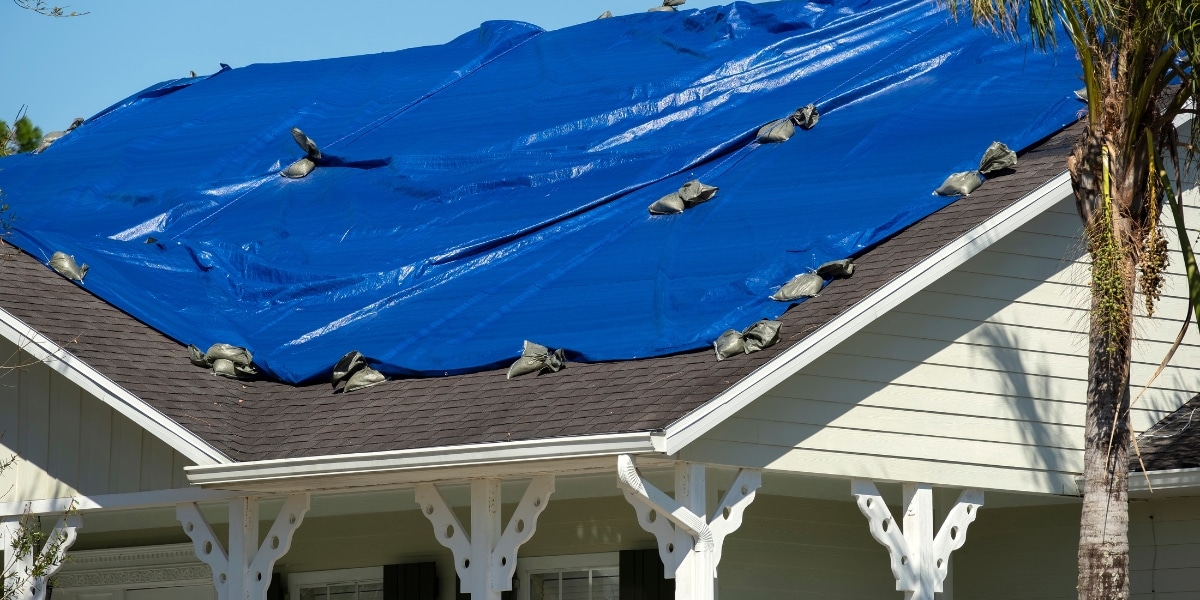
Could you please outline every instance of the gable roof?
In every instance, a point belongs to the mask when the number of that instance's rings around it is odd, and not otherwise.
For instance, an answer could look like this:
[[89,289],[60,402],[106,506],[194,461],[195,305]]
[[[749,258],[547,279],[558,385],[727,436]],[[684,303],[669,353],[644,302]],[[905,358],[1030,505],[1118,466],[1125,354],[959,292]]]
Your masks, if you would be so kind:
[[0,307],[110,378],[112,382],[238,462],[434,448],[459,445],[516,442],[572,436],[661,431],[796,347],[813,341],[814,333],[948,245],[1062,176],[1065,158],[1082,128],[1077,123],[1025,151],[1015,172],[988,180],[978,191],[953,203],[866,251],[857,260],[855,277],[830,284],[821,295],[791,308],[783,316],[782,342],[764,351],[717,362],[710,350],[628,361],[571,365],[557,374],[506,380],[502,369],[442,378],[393,380],[352,394],[333,394],[326,385],[295,387],[267,381],[243,382],[219,378],[189,364],[185,348],[57,275],[30,256],[4,245],[0,265]]
[[1131,471],[1140,472],[1171,471],[1185,469],[1193,470],[1200,469],[1200,396],[1196,396],[1172,413],[1162,419],[1152,427],[1138,436],[1137,441],[1140,453],[1140,462],[1135,454],[1131,459]]

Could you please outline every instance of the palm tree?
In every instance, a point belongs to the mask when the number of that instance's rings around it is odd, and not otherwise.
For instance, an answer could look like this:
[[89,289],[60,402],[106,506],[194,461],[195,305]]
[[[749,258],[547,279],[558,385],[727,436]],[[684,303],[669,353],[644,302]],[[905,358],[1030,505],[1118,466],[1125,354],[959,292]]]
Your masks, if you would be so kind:
[[[1180,146],[1174,121],[1181,115],[1195,115],[1200,86],[1195,68],[1200,51],[1200,3],[1196,0],[942,0],[954,15],[969,15],[974,23],[1013,36],[1026,24],[1033,43],[1043,49],[1054,46],[1064,34],[1080,56],[1088,110],[1086,129],[1067,161],[1092,263],[1084,485],[1079,550],[1079,599],[1084,600],[1128,599],[1128,496],[1130,367],[1135,286],[1140,288],[1151,314],[1160,289],[1168,248],[1162,229],[1162,208],[1171,206],[1188,275],[1192,308],[1200,318],[1200,287],[1194,258],[1184,228],[1182,210],[1166,170],[1163,157],[1170,157],[1179,173]],[[1197,119],[1192,119],[1191,132],[1197,132]],[[1182,154],[1193,156],[1190,143]]]

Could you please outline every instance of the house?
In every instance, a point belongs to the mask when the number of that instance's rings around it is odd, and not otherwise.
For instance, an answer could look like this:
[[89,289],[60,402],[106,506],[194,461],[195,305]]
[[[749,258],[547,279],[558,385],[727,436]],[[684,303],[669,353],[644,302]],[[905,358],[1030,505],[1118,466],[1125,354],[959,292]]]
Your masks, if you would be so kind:
[[[22,514],[40,515],[69,537],[72,560],[59,571],[52,593],[59,599],[242,598],[528,598],[890,597],[965,598],[1020,597],[1073,598],[1086,363],[1087,264],[1064,161],[1080,129],[1074,124],[1026,145],[1016,167],[855,254],[856,272],[782,314],[779,344],[718,362],[709,349],[618,361],[572,362],[561,372],[506,379],[504,367],[438,377],[400,377],[348,394],[265,379],[224,379],[189,363],[185,346],[96,294],[105,274],[79,285],[47,269],[43,258],[5,243],[0,268],[0,351],[8,368],[0,381],[1,443],[21,460],[0,483],[5,532]],[[1134,597],[1183,597],[1200,592],[1197,557],[1196,386],[1187,368],[1197,353],[1196,331],[1189,330],[1178,352],[1133,410],[1147,476],[1132,475],[1131,535]],[[1186,305],[1181,260],[1175,260],[1155,317],[1139,316],[1134,382],[1148,380],[1183,324]],[[1189,218],[1200,204],[1194,178],[1188,181]],[[127,107],[163,96],[141,95]]]

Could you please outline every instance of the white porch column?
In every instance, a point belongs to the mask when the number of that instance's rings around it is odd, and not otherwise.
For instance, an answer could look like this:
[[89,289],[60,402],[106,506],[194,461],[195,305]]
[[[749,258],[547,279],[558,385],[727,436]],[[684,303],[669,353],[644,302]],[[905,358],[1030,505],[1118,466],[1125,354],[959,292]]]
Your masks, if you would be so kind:
[[309,493],[289,495],[267,534],[266,539],[259,545],[259,511],[257,497],[239,497],[229,501],[229,551],[223,548],[195,503],[177,504],[177,518],[194,545],[197,557],[211,568],[218,600],[265,600],[275,562],[289,550],[294,535],[310,506]]
[[[17,594],[14,600],[45,600],[48,580],[58,571],[64,561],[66,552],[77,538],[77,531],[82,527],[81,518],[73,513],[61,517],[40,548],[17,547],[29,543],[24,537],[24,528],[23,519],[36,519],[36,517],[8,516],[0,519],[0,547],[4,552],[4,572],[16,576]],[[45,570],[39,577],[32,576],[35,564],[45,565]]]
[[554,489],[554,475],[539,475],[532,479],[507,526],[502,527],[501,510],[501,479],[475,479],[471,481],[471,528],[469,532],[465,530],[434,484],[418,484],[415,489],[415,499],[422,512],[432,524],[437,541],[453,552],[456,571],[462,583],[462,591],[471,595],[472,600],[500,600],[502,591],[511,591],[518,549],[533,536],[539,515],[543,512]]
[[903,502],[905,508],[902,531],[892,516],[874,484],[864,480],[852,480],[852,493],[860,510],[868,519],[872,536],[888,549],[892,573],[897,581],[897,591],[905,592],[905,600],[934,600],[936,592],[943,592],[943,585],[948,573],[950,554],[965,544],[967,527],[975,520],[979,508],[984,504],[984,493],[979,490],[969,489],[962,492],[935,537],[931,484],[903,483]]
[[634,506],[640,526],[656,536],[666,578],[676,579],[676,600],[713,600],[715,596],[715,582],[725,537],[740,527],[745,509],[751,504],[761,483],[761,471],[756,469],[741,469],[719,505],[709,518],[705,505],[706,483],[706,465],[679,461],[675,467],[675,499],[671,498],[640,476],[631,456],[621,454],[618,458],[618,482],[626,498]]

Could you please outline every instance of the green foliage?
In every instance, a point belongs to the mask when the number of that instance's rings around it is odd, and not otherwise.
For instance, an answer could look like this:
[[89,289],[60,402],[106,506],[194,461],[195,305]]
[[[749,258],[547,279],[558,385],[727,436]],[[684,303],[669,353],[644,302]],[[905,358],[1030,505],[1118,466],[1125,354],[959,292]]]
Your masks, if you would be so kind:
[[10,128],[7,122],[0,120],[0,139],[5,141],[0,147],[0,157],[18,153],[29,152],[37,149],[43,136],[42,130],[38,127],[33,125],[32,121],[26,116],[22,116],[15,121],[15,128]]

